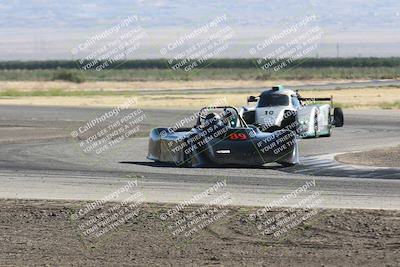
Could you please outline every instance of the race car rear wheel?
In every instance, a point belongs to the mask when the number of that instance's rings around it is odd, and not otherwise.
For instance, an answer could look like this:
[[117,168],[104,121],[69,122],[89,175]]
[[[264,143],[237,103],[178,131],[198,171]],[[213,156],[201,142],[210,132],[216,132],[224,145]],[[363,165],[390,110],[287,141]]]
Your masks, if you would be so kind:
[[344,123],[344,119],[343,112],[341,108],[334,108],[334,118],[333,125],[337,127],[343,127]]
[[318,122],[318,111],[315,112],[314,121],[314,131],[315,137],[318,137],[318,129],[319,131]]

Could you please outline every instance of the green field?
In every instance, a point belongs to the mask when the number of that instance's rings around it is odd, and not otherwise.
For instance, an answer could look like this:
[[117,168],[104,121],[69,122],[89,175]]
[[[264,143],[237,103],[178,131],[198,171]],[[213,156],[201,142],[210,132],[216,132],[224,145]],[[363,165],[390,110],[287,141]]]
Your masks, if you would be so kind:
[[[400,57],[390,57],[388,58],[303,58],[295,60],[291,60],[291,66],[295,66],[305,68],[309,68],[342,67],[346,68],[355,67],[400,67]],[[79,61],[67,60],[45,60],[43,61],[4,61],[0,62],[0,69],[55,69],[59,68],[64,69],[78,69],[91,61],[85,61],[81,63]],[[259,64],[257,59],[253,58],[238,58],[234,59],[222,58],[210,59],[199,63],[199,68],[208,68],[213,69],[224,68],[237,68],[241,69],[258,68],[258,65],[265,63],[265,61],[263,61]],[[115,61],[111,67],[118,69],[168,69],[178,61],[172,61],[172,63],[166,59],[145,59],[141,60],[137,60]],[[278,59],[277,64],[288,59]],[[97,65],[101,65],[105,61],[97,61]],[[195,60],[187,60],[188,64],[189,64]]]
[[211,60],[190,71],[172,69],[165,59],[153,60],[131,60],[124,62],[119,62],[110,68],[99,71],[94,69],[86,70],[81,70],[75,61],[16,61],[0,62],[0,81],[41,81],[62,80],[75,82],[92,81],[185,81],[208,80],[295,80],[322,79],[395,79],[400,78],[400,58],[370,58],[322,59],[310,58],[295,61],[287,67],[276,71],[272,69],[263,70],[257,64],[255,59],[217,59]]
[[[191,71],[160,69],[136,69],[106,70],[100,71],[90,70],[86,71],[74,70],[0,70],[0,80],[5,81],[40,81],[63,80],[75,82],[75,77],[78,77],[77,82],[88,81],[157,81],[180,80],[185,81],[208,80],[294,80],[321,79],[395,79],[400,78],[400,67],[382,67],[362,68],[358,67],[348,68],[340,68],[329,67],[325,68],[295,68],[278,71],[253,69],[231,69],[227,68],[209,69],[196,69]],[[62,71],[73,74],[63,78],[58,74]]]

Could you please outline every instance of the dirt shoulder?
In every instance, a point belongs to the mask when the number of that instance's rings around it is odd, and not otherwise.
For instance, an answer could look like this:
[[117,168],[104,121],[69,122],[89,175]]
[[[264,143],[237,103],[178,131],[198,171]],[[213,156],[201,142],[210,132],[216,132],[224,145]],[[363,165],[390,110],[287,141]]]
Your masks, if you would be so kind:
[[378,149],[370,151],[353,153],[348,153],[336,156],[335,158],[336,160],[347,164],[360,165],[372,166],[383,167],[396,167],[400,168],[400,146],[397,147]]
[[[83,107],[113,107],[124,104],[133,97],[137,100],[137,107],[144,108],[175,109],[195,109],[220,103],[239,107],[247,105],[246,100],[249,95],[254,94],[258,94],[257,90],[252,93],[229,93],[194,93],[188,94],[184,92],[172,94],[126,95],[110,95],[104,96],[100,95],[86,96],[36,96],[6,97],[0,98],[0,104],[17,105],[56,106]],[[326,97],[333,96],[335,106],[340,106],[344,108],[365,109],[391,109],[400,110],[400,89],[392,88],[365,88],[363,89],[326,90],[304,91],[301,96],[308,97]]]
[[[137,106],[143,108],[178,109],[194,109],[212,105],[216,102],[239,107],[247,105],[246,100],[249,95],[258,95],[261,88],[269,88],[272,83],[253,81],[216,81],[202,81],[200,82],[164,82],[160,83],[104,82],[97,82],[77,84],[62,82],[0,82],[0,104],[22,105],[57,106],[88,107],[114,107],[122,104],[134,96],[137,100]],[[400,88],[392,87],[376,87],[372,88],[337,89],[329,90],[312,90],[300,92],[305,97],[326,97],[333,96],[335,105],[345,108],[372,109],[400,109]],[[323,84],[323,81],[309,81],[310,84]],[[288,81],[275,81],[273,84],[284,84]],[[237,91],[237,89],[244,88],[249,91],[243,92]],[[290,81],[293,84],[303,84],[299,81]],[[210,89],[206,92],[202,89]]]
[[[131,218],[111,231],[95,240],[83,235],[79,229],[80,219],[72,220],[70,216],[85,206],[85,202],[9,200],[0,200],[0,262],[7,266],[59,265],[88,266],[154,265],[159,266],[180,265],[288,266],[399,266],[400,230],[399,211],[367,210],[318,210],[312,219],[303,222],[279,237],[268,234],[262,235],[258,226],[282,210],[270,211],[261,216],[257,216],[254,220],[249,220],[249,214],[257,210],[253,208],[229,207],[225,216],[189,236],[174,236],[171,231],[171,220],[160,220],[160,215],[174,206],[159,204],[144,204],[137,216]],[[196,207],[186,208],[177,215],[179,219],[189,215]],[[105,207],[111,207],[113,203],[107,203]],[[304,210],[306,214],[314,210]]]
[[279,84],[304,85],[321,85],[329,83],[335,84],[357,82],[364,82],[369,80],[360,80],[352,79],[348,80],[336,79],[315,79],[311,80],[275,80],[271,81],[253,80],[212,80],[190,81],[148,81],[126,82],[116,82],[111,81],[75,83],[60,81],[0,81],[0,92],[8,90],[26,91],[39,90],[45,90],[60,89],[68,91],[92,91],[96,90],[101,91],[121,91],[132,90],[130,91],[151,89],[152,90],[166,90],[171,89],[175,90],[194,89],[225,88],[267,88]]

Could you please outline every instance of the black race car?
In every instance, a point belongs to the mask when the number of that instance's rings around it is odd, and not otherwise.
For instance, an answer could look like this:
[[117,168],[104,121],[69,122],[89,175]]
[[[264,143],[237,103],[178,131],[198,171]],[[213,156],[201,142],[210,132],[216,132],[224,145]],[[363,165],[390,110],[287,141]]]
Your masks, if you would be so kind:
[[298,163],[298,147],[295,133],[289,130],[280,130],[270,133],[266,133],[262,132],[254,126],[250,125],[248,126],[239,113],[236,108],[229,106],[220,106],[216,107],[208,107],[202,108],[198,114],[196,125],[192,128],[181,128],[173,131],[171,128],[156,128],[151,130],[147,158],[159,162],[168,162],[184,167],[194,167],[212,165],[262,165],[266,163],[276,162],[286,166],[294,165]]

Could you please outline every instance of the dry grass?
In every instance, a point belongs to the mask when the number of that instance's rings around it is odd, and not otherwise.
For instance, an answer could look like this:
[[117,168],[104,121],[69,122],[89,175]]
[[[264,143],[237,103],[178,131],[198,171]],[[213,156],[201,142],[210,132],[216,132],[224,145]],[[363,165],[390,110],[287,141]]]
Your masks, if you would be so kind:
[[313,91],[305,91],[301,94],[307,97],[324,97],[332,95],[336,104],[343,107],[360,108],[400,108],[398,104],[400,100],[400,88],[390,87],[377,87],[375,88],[345,89],[337,90]]
[[182,89],[197,89],[220,88],[266,88],[278,84],[302,85],[307,84],[343,83],[344,82],[357,82],[362,80],[331,80],[328,79],[324,80],[277,80],[273,81],[241,80],[213,80],[191,81],[160,81],[138,82],[86,82],[78,84],[69,82],[55,81],[0,81],[0,92],[8,90],[24,91],[43,90],[88,91],[110,91],[143,90],[147,89],[158,90],[156,89],[164,90],[169,89],[173,90]]
[[[13,82],[8,84],[4,82],[0,84],[0,93],[5,93],[9,90],[15,90],[12,92],[30,92],[34,90],[54,91],[59,93],[54,95],[48,94],[18,95],[10,95],[6,97],[0,98],[0,104],[35,105],[76,106],[107,106],[111,107],[125,103],[127,99],[135,95],[135,90],[148,88],[157,89],[158,82],[144,83],[148,87],[143,87],[138,83],[117,83],[113,82],[107,83],[100,82],[77,84],[58,82]],[[212,88],[217,87],[221,88],[240,87],[244,87],[245,82],[230,81],[220,85],[220,81],[210,81],[210,83],[200,82],[161,82],[159,89],[182,89],[182,94],[160,95],[137,95],[138,103],[139,107],[148,108],[166,108],[195,109],[203,106],[212,105],[216,103],[231,105],[239,107],[245,105],[248,93],[217,93],[212,94],[198,93],[185,94],[183,89],[187,88]],[[369,108],[392,109],[400,109],[400,88],[390,87],[379,87],[373,88],[322,90],[302,91],[303,97],[324,97],[333,96],[336,105],[348,108]],[[269,87],[269,85],[255,86],[254,93],[256,96],[262,87]],[[125,91],[131,89],[132,94],[129,93],[118,95],[116,91]],[[92,93],[96,90],[104,89],[100,94]],[[69,94],[63,95],[64,90]]]

